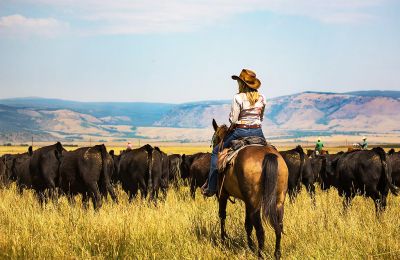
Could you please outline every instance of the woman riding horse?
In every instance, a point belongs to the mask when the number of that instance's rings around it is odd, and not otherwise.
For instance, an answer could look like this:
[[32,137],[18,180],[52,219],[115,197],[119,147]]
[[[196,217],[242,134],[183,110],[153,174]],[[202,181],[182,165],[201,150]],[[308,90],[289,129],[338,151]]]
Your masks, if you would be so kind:
[[[261,127],[261,123],[263,119],[264,110],[266,103],[265,97],[257,92],[261,84],[260,80],[256,78],[256,74],[252,71],[247,69],[243,69],[238,77],[234,75],[231,77],[238,82],[239,89],[239,93],[234,95],[229,120],[234,131],[226,136],[223,142],[223,148],[229,147],[232,140],[233,140],[243,137],[253,136],[264,137]],[[204,195],[210,197],[216,194],[217,190],[217,179],[218,169],[217,171],[218,151],[221,150],[218,144],[213,149],[211,160],[211,165],[208,180],[208,187],[202,191]]]
[[[227,236],[225,230],[226,208],[229,197],[233,197],[243,201],[246,208],[245,228],[249,247],[256,250],[255,245],[251,237],[252,230],[255,229],[258,242],[257,252],[259,257],[263,256],[263,251],[265,236],[261,218],[268,220],[275,232],[275,258],[279,259],[281,255],[281,237],[283,230],[284,203],[288,185],[288,168],[283,158],[273,146],[249,145],[239,151],[234,160],[222,173],[224,177],[218,194],[221,235],[223,241]],[[218,126],[214,119],[213,124],[215,132],[213,138],[213,150],[209,180],[209,187],[204,193],[208,196],[215,195],[217,188],[217,172],[216,168],[219,145],[226,147],[234,139],[241,137],[253,136],[264,137],[261,128],[261,123],[265,106],[265,98],[256,91],[261,85],[254,72],[244,69],[239,76],[232,76],[233,79],[238,81],[239,87],[239,94],[235,95],[230,116],[230,121],[235,127],[232,134],[226,125]]]

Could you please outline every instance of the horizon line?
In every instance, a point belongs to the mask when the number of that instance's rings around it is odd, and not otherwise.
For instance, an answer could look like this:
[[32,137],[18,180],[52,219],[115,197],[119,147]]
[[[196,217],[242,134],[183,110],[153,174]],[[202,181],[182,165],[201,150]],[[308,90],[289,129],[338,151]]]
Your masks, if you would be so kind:
[[[229,99],[211,99],[195,100],[182,102],[176,103],[178,102],[168,102],[146,101],[111,101],[113,100],[105,101],[86,101],[78,100],[66,99],[55,97],[26,96],[16,97],[1,98],[0,96],[0,101],[23,100],[35,99],[40,100],[48,100],[69,102],[82,103],[141,103],[164,104],[177,104],[175,105],[186,104],[204,102],[223,102],[232,101]],[[266,99],[272,99],[289,96],[308,93],[323,94],[331,94],[350,95],[354,95],[355,93],[378,92],[400,92],[400,90],[382,90],[373,89],[369,90],[363,90],[343,92],[319,91],[307,90],[290,94],[282,95]]]

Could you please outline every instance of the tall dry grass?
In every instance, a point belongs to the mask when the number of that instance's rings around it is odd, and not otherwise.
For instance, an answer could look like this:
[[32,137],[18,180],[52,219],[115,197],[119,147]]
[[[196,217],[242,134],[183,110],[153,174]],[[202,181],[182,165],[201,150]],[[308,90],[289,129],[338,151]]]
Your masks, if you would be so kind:
[[[20,195],[14,185],[6,189],[0,189],[0,258],[100,258],[179,259],[209,259],[214,258],[252,259],[257,257],[247,248],[246,236],[244,228],[244,205],[240,202],[228,204],[227,231],[230,238],[223,243],[220,238],[217,200],[213,199],[203,199],[198,192],[196,201],[190,199],[188,187],[181,187],[179,191],[169,190],[166,201],[155,206],[139,199],[130,204],[125,193],[117,189],[120,202],[117,206],[108,200],[97,213],[91,208],[85,211],[78,196],[74,206],[70,206],[65,198],[61,198],[57,204],[49,203],[42,209],[31,191],[27,191]],[[363,258],[400,259],[400,197],[389,196],[387,210],[379,219],[376,217],[372,200],[357,197],[348,212],[342,213],[342,202],[335,189],[325,193],[317,189],[317,207],[313,207],[307,194],[303,191],[293,205],[286,201],[284,224],[285,233],[282,240],[282,258],[299,259],[309,258],[324,259],[358,259]],[[208,147],[172,147],[160,147],[168,153],[191,153],[208,150]],[[274,234],[268,226],[264,225],[266,233],[265,254],[267,258],[271,258],[274,250]],[[7,153],[25,152],[28,147],[0,147],[0,154]],[[124,147],[108,147],[119,151]]]
[[[220,240],[218,209],[216,199],[203,199],[199,193],[195,201],[190,198],[188,187],[183,187],[178,191],[170,190],[165,202],[161,202],[156,206],[139,199],[130,204],[126,195],[118,187],[119,205],[115,205],[109,199],[97,213],[92,208],[84,210],[78,197],[74,206],[70,206],[65,198],[61,198],[57,204],[50,203],[41,208],[32,192],[28,191],[21,196],[14,186],[0,190],[0,258],[99,258],[178,259],[256,259],[255,255],[248,249],[244,227],[244,203],[228,204],[227,230],[229,238],[225,243]],[[307,194],[303,191],[293,205],[286,201],[284,223],[285,234],[282,240],[282,257],[292,259],[356,259],[367,258],[400,259],[400,198],[389,196],[387,210],[378,220],[375,214],[372,200],[357,197],[348,212],[343,214],[341,201],[335,190],[324,192],[317,190],[317,207],[313,207]],[[271,258],[274,250],[274,235],[271,228],[264,225],[266,233],[265,254],[267,258]]]

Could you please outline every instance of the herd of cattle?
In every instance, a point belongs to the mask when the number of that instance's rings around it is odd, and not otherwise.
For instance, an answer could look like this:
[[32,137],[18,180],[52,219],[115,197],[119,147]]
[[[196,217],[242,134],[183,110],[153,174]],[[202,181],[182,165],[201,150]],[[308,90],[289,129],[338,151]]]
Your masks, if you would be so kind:
[[[157,147],[153,147],[148,144],[136,149],[122,151],[117,156],[112,149],[108,153],[104,145],[80,148],[73,151],[66,151],[59,142],[53,145],[43,147],[33,151],[31,146],[24,154],[7,154],[0,157],[0,186],[7,186],[14,181],[21,193],[25,189],[33,189],[42,203],[49,198],[65,195],[73,204],[75,194],[82,194],[82,200],[86,207],[90,197],[95,209],[101,207],[103,197],[110,195],[114,202],[119,202],[114,189],[115,185],[120,184],[122,188],[128,195],[130,201],[136,197],[139,190],[142,198],[149,198],[155,202],[160,198],[165,198],[169,187],[177,188],[182,184],[189,184],[191,195],[194,199],[196,189],[204,184],[207,178],[210,165],[211,153],[199,153],[191,155],[167,154],[163,152]],[[388,154],[380,147],[369,150],[358,150],[333,154],[315,155],[307,156],[300,145],[294,149],[280,152],[285,160],[289,170],[288,189],[290,200],[293,201],[303,184],[315,204],[315,183],[319,184],[322,190],[326,190],[333,186],[337,189],[340,196],[344,196],[344,204],[346,207],[357,194],[373,198],[377,212],[386,208],[386,201],[389,191],[397,196],[400,183],[400,152],[396,152],[392,149]]]

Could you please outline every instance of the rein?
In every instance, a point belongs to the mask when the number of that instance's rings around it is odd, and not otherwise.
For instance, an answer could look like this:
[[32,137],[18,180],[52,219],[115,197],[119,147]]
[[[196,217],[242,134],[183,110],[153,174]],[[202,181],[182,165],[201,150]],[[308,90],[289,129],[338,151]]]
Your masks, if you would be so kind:
[[[220,173],[223,174],[221,185],[220,184],[219,190],[217,193],[217,197],[220,198],[222,192],[223,186],[225,180],[226,174],[224,173]],[[215,140],[219,135],[219,134],[224,128],[222,127],[216,130],[212,138],[212,143],[213,145]],[[218,153],[222,152],[224,145],[224,138],[221,138],[221,140],[218,144]],[[231,126],[228,129],[227,127],[226,133],[224,137],[225,137],[234,129],[231,124]],[[237,203],[236,202],[234,197],[233,201],[229,196],[228,200],[233,204]]]

